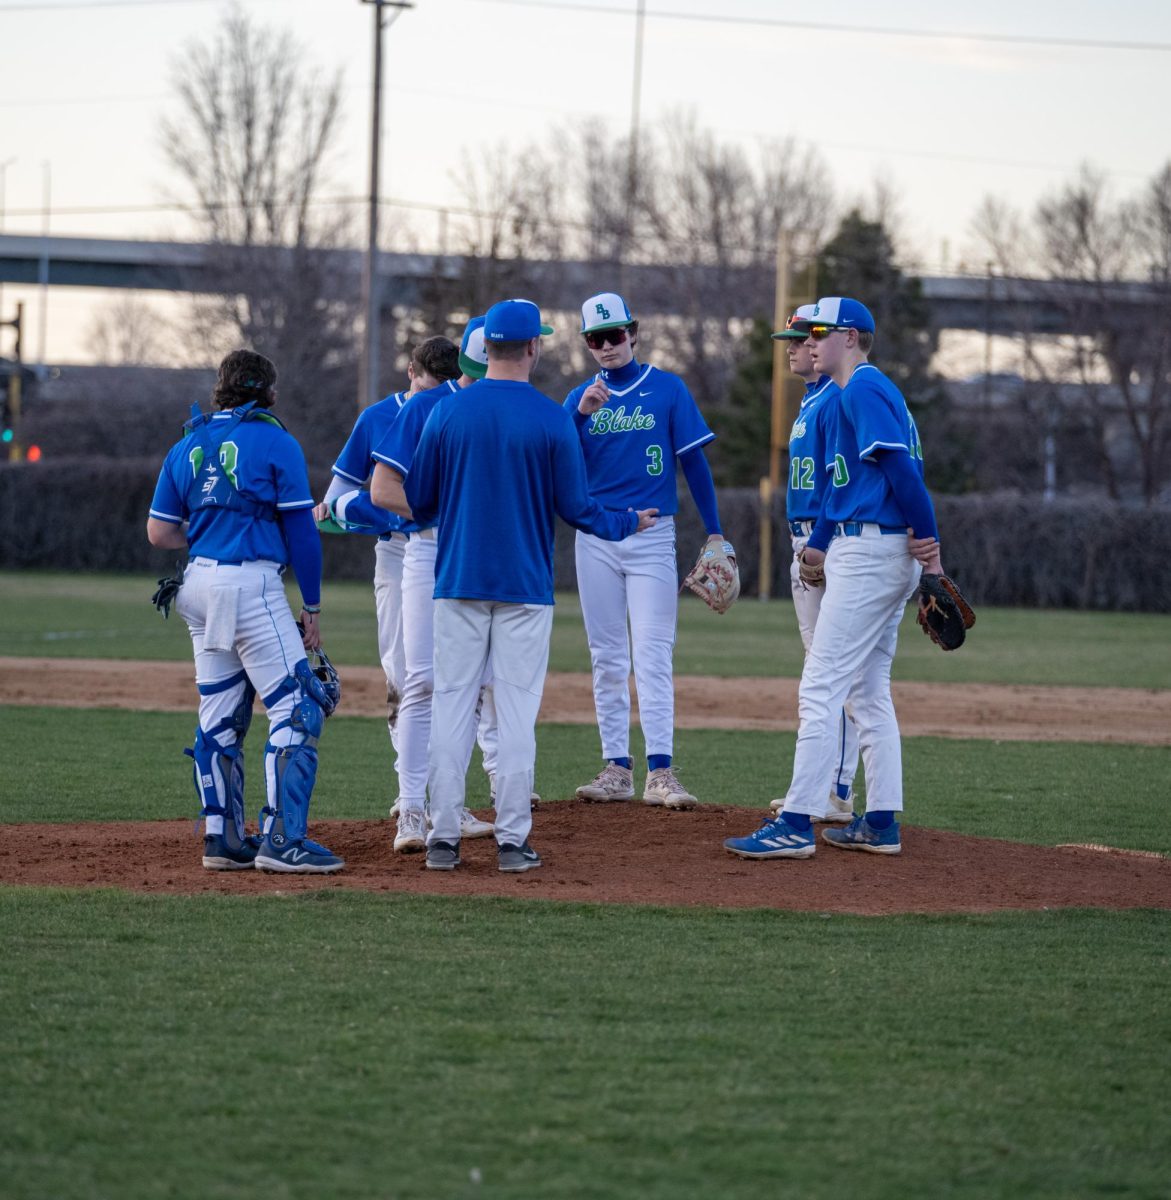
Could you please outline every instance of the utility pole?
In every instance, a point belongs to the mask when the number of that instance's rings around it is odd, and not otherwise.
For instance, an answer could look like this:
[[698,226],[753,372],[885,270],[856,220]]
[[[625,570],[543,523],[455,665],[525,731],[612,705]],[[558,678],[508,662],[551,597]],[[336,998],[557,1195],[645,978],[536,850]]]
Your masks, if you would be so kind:
[[378,271],[378,208],[379,204],[382,72],[382,36],[384,29],[383,8],[397,9],[388,24],[393,24],[403,10],[415,7],[409,0],[360,0],[374,7],[375,26],[374,35],[374,66],[368,211],[368,234],[362,285],[365,318],[358,393],[358,407],[360,411],[375,401],[379,373],[379,341],[381,302]]
[[633,241],[635,215],[637,211],[638,162],[641,116],[642,71],[646,0],[636,0],[635,44],[632,89],[631,124],[628,153],[626,199],[623,230],[618,265],[619,287],[622,294],[626,294],[627,252]]
[[[11,157],[0,163],[0,233],[3,230],[6,206],[6,183],[7,169],[17,161],[16,157]],[[0,283],[0,318],[4,317],[2,299],[3,290],[2,283]]]

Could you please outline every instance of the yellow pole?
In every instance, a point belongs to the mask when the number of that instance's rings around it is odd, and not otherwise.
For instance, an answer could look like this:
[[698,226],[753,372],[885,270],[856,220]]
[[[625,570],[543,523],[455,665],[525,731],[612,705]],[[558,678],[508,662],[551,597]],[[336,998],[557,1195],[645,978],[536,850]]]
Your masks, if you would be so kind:
[[[760,480],[760,534],[759,555],[760,567],[759,598],[765,601],[771,597],[773,524],[772,519],[772,499],[780,483],[780,454],[784,425],[783,397],[787,366],[781,342],[773,342],[773,361],[769,450],[769,474]],[[776,275],[775,296],[774,329],[782,328],[788,312],[789,235],[784,230],[778,231],[775,270]]]

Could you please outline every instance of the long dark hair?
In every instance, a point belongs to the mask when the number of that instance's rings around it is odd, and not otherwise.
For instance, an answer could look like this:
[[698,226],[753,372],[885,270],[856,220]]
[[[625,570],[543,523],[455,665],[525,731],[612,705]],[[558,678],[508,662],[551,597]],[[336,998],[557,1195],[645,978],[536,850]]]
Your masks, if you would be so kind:
[[240,349],[228,354],[221,362],[212,395],[213,402],[218,409],[230,409],[255,400],[261,407],[271,407],[274,401],[273,394],[277,377],[275,365],[265,356],[250,350]]

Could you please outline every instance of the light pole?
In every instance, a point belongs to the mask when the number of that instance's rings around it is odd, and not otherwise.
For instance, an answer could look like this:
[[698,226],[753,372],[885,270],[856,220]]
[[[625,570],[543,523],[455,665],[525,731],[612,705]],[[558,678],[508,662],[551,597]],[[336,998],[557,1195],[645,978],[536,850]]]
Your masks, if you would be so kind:
[[[6,179],[7,168],[17,161],[16,157],[11,157],[0,163],[0,232],[3,232],[5,213]],[[3,291],[3,285],[0,281],[0,321],[3,321],[3,305],[2,301]]]
[[379,332],[381,304],[378,283],[378,219],[380,164],[382,58],[383,8],[397,9],[388,23],[392,24],[403,10],[415,7],[409,0],[361,0],[362,3],[373,5],[375,18],[373,87],[367,244],[363,270],[362,292],[365,318],[358,395],[358,406],[360,411],[376,400],[375,390],[379,374]]

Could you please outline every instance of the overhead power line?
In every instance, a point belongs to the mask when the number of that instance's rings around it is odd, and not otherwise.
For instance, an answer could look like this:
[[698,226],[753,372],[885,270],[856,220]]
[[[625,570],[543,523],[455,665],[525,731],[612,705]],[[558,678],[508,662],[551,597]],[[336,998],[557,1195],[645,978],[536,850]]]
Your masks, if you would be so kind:
[[49,10],[114,8],[127,7],[160,7],[165,5],[217,3],[221,0],[38,0],[32,3],[25,0],[17,0],[17,2],[0,2],[0,11],[42,11]]
[[[1006,34],[972,31],[950,31],[917,28],[834,23],[795,19],[764,17],[745,17],[713,12],[705,13],[647,9],[646,19],[704,23],[737,26],[798,29],[819,32],[854,34],[951,41],[969,41],[999,44],[1045,46],[1101,50],[1171,52],[1171,42],[1154,42],[1127,40],[1070,38],[1046,35]],[[509,4],[520,7],[601,14],[630,18],[635,15],[634,10],[568,0],[470,0],[474,3]]]

